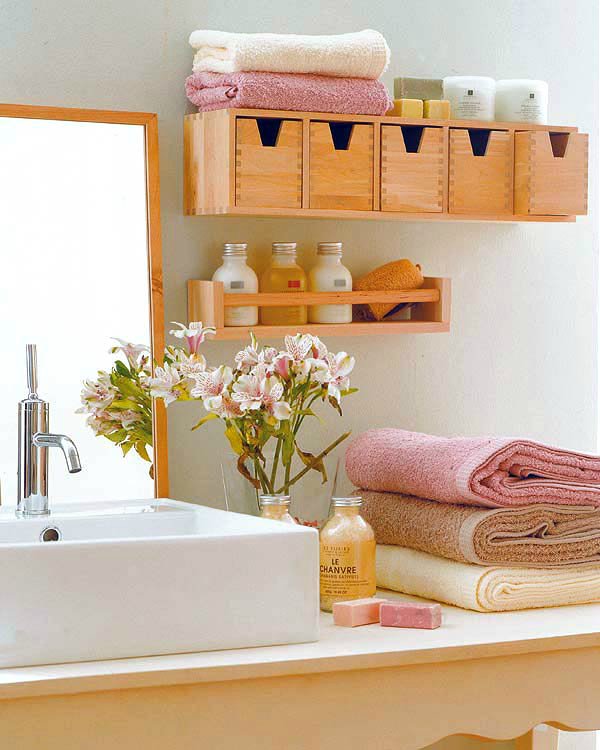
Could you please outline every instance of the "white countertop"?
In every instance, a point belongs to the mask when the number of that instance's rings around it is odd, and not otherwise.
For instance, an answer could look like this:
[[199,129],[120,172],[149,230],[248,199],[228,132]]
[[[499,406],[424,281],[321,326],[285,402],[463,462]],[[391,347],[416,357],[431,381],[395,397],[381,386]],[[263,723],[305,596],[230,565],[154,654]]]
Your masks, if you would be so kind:
[[[600,645],[600,604],[583,605],[505,613],[476,613],[444,605],[443,626],[434,631],[387,628],[371,625],[351,629],[333,626],[331,615],[321,614],[321,639],[316,643],[78,663],[33,667],[0,669],[0,699],[108,690],[210,682],[415,664],[584,647]],[[382,592],[385,598],[414,599],[406,596]]]

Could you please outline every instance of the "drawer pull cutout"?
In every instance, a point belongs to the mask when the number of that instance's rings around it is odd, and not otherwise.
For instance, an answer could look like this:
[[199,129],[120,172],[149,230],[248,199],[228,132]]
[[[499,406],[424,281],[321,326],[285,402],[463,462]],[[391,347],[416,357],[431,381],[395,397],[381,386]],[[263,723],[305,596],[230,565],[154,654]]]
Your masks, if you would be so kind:
[[276,147],[279,137],[283,120],[279,118],[256,118],[256,121],[260,137],[261,143],[263,147]]
[[414,126],[402,125],[401,128],[405,148],[407,153],[419,153],[423,137],[424,130],[424,126]]
[[333,121],[328,123],[333,143],[335,150],[349,150],[350,142],[352,136],[354,124],[349,122],[341,122]]
[[469,129],[468,132],[472,150],[473,156],[485,156],[487,151],[489,140],[490,140],[491,130],[480,129]]

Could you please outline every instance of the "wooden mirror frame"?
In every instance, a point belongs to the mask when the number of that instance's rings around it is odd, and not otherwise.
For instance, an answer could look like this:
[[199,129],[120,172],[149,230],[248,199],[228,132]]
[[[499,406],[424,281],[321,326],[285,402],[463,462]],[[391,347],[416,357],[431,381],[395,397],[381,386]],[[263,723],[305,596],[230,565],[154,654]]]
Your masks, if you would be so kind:
[[[0,103],[0,117],[72,121],[143,126],[145,133],[148,259],[148,272],[150,311],[150,339],[152,355],[160,364],[165,346],[161,231],[160,214],[160,192],[158,138],[158,119],[156,114],[150,113],[54,107]],[[167,417],[164,402],[154,400],[153,405],[153,453],[155,497],[169,497],[168,469],[168,446]]]

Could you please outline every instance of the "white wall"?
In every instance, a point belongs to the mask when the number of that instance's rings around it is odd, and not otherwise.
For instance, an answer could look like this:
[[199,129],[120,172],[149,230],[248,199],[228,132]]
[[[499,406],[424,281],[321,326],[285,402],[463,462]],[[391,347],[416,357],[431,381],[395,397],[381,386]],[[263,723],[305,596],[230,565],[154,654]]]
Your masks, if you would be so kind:
[[[253,258],[264,257],[272,239],[295,239],[306,259],[320,239],[342,239],[347,261],[355,274],[399,256],[419,260],[428,275],[451,275],[454,283],[452,334],[330,340],[332,347],[351,349],[358,361],[354,383],[362,390],[347,403],[344,424],[355,430],[391,424],[438,433],[525,434],[572,448],[595,449],[597,428],[597,303],[596,216],[579,220],[576,225],[412,224],[381,222],[183,217],[182,210],[182,114],[187,110],[182,83],[192,64],[187,34],[199,26],[249,31],[341,32],[370,26],[385,32],[393,53],[387,84],[398,74],[433,75],[470,72],[498,77],[539,77],[549,80],[551,121],[576,125],[592,133],[592,160],[597,156],[597,0],[565,4],[559,0],[441,1],[380,0],[375,3],[349,0],[228,3],[191,0],[105,0],[98,4],[80,0],[4,1],[0,38],[1,62],[0,101],[153,111],[159,113],[163,231],[167,320],[184,320],[186,313],[185,281],[190,277],[209,278],[219,262],[222,241],[249,241]],[[221,494],[216,462],[226,445],[215,424],[193,434],[187,431],[196,416],[187,405],[175,405],[170,412],[170,462],[173,497],[206,500]],[[211,362],[232,358],[235,344],[211,344],[206,350]],[[595,206],[596,169],[591,169],[592,206]],[[340,423],[329,417],[329,433],[340,430]]]

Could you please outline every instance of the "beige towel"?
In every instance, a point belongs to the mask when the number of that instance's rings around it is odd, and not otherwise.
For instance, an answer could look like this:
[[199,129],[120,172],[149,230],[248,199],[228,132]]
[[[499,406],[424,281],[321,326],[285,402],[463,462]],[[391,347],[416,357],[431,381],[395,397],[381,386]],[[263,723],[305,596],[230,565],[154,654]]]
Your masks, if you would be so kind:
[[377,545],[377,586],[482,612],[513,610],[587,603],[600,600],[600,564],[590,563],[565,568],[519,568],[485,567],[457,562],[403,547]]
[[236,33],[202,29],[194,31],[189,38],[190,45],[197,50],[193,64],[193,72],[207,71],[225,73],[244,71],[255,71],[289,73],[311,73],[330,76],[376,79],[387,69],[390,58],[390,50],[384,37],[379,31],[368,29],[357,32],[333,35],[306,35],[263,33]]
[[373,527],[378,544],[403,546],[462,562],[484,565],[551,567],[587,562],[600,562],[600,509],[594,507],[546,505],[546,504],[489,510],[470,506],[446,504],[402,494],[363,491],[362,515]]

